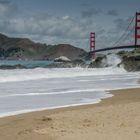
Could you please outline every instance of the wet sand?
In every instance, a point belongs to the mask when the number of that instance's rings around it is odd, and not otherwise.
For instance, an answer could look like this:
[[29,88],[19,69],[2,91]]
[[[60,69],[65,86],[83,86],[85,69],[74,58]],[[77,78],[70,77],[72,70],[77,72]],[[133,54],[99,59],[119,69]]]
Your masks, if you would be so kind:
[[82,106],[57,109],[41,111],[23,114],[9,117],[1,118],[0,121],[0,140],[140,140],[140,89],[129,89],[127,90],[110,91],[112,92],[110,93],[116,95],[111,98],[105,99],[102,102],[98,104]]

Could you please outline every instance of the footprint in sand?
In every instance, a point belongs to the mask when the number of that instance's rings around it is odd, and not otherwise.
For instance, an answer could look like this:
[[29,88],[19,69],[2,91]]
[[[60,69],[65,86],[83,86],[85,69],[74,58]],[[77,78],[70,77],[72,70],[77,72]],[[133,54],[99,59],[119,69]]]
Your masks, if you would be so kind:
[[24,130],[20,131],[19,130],[18,135],[28,134],[32,132],[34,130],[30,129],[26,129]]
[[34,130],[34,132],[39,134],[43,135],[47,134],[48,131],[45,129],[38,129]]
[[52,121],[52,118],[45,116],[43,116],[41,120],[44,122]]

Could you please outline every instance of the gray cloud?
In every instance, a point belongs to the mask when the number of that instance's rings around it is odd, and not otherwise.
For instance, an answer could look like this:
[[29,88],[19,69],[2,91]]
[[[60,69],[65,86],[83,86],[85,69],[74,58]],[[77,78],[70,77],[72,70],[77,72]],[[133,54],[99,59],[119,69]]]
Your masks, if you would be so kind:
[[108,15],[113,16],[119,16],[119,14],[117,10],[109,10],[107,13]]
[[87,3],[84,3],[84,2],[80,4],[82,7],[88,7],[91,6]]
[[86,18],[90,18],[94,16],[95,15],[100,15],[98,14],[102,13],[102,11],[98,9],[92,8],[90,9],[89,9],[82,11],[81,16],[82,14],[82,17]]
[[119,19],[116,19],[115,18],[114,23],[116,27],[116,31],[120,31],[124,30],[127,24],[125,23],[127,23],[126,20],[125,20],[121,18],[117,18]]
[[9,1],[5,0],[0,0],[0,18],[5,18],[3,19],[8,18],[16,14],[18,9],[18,8]]
[[[132,20],[132,16],[131,18],[129,17],[124,19],[120,18],[114,20],[114,27],[113,27],[109,30],[108,30],[106,34],[108,35],[108,38],[110,38],[110,42],[112,42],[112,45],[118,46],[119,45],[129,45],[134,43],[134,23],[133,21],[131,25],[130,22]],[[130,25],[129,29],[128,26],[128,25]]]
[[0,19],[0,30],[5,33],[9,34],[10,36],[27,37],[34,40],[35,41],[39,42],[43,42],[49,44],[69,43],[76,46],[83,48],[87,50],[89,49],[89,34],[92,30],[96,32],[96,39],[98,48],[106,47],[111,44],[113,37],[111,33],[107,33],[104,28],[94,22],[93,19],[89,19],[85,18],[74,19],[69,16],[58,17],[47,15],[49,14],[45,14],[41,16],[32,16],[27,18],[27,17],[12,18],[8,20],[5,20],[1,21]]
[[[122,31],[126,30],[126,29],[132,20],[133,17],[129,17],[127,18],[118,18],[114,20],[114,24],[116,27],[116,31]],[[132,23],[131,24],[130,26],[134,26],[134,22]]]
[[68,15],[62,16],[56,16],[50,15],[47,13],[39,13],[35,15],[22,16],[16,16],[16,18],[14,12],[15,10],[15,14],[18,9],[15,8],[16,6],[12,4],[8,1],[0,1],[0,31],[7,34],[8,35],[18,37],[26,37],[38,42],[43,42],[49,44],[67,43],[89,50],[89,33],[92,31],[96,32],[96,43],[98,47],[99,48],[108,47],[114,41],[115,41],[118,35],[118,32],[121,33],[123,28],[127,26],[128,19],[125,20],[120,18],[114,20],[114,28],[111,32],[106,29],[100,25],[96,23],[92,17],[95,15],[99,15],[102,11],[98,9],[92,9],[86,10],[82,12],[82,17],[76,18],[72,18],[72,17]]
[[[65,43],[69,43],[78,46],[78,42],[80,47],[84,48],[85,46],[85,44],[89,43],[87,42],[89,39],[89,35],[90,31],[103,32],[103,29],[93,22],[93,21],[85,19],[75,19],[68,16],[57,17],[46,14],[40,16],[36,16],[26,17],[11,18],[7,20],[7,19],[0,20],[0,31],[6,33],[11,36],[13,35],[15,36],[24,37],[28,37],[35,40],[36,41],[42,42],[46,42],[48,44]],[[87,48],[89,46],[87,45],[86,45]],[[91,23],[92,21],[92,25]]]
[[9,4],[11,2],[7,0],[0,0],[0,3],[3,4]]

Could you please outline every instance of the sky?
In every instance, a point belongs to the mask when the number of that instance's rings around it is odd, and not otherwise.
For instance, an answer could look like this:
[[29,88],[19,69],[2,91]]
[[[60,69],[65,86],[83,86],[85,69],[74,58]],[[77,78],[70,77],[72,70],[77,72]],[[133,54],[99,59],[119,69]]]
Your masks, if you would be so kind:
[[[89,51],[89,36],[90,32],[96,32],[96,48],[103,48],[112,46],[119,38],[123,34],[129,23],[134,16],[136,11],[140,11],[140,0],[0,0],[0,32],[8,36],[13,37],[19,37],[28,38],[36,42],[44,43],[49,44],[62,44],[64,43],[73,45],[84,49]],[[134,32],[130,33],[129,38],[126,38],[126,41],[122,41],[122,43],[132,44],[134,41]],[[131,26],[134,27],[134,21]]]

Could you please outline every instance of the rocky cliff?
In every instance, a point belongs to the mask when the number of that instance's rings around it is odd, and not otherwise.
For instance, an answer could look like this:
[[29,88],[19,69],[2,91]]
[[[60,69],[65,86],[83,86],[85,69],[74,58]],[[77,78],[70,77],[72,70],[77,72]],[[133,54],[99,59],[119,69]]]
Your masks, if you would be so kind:
[[83,49],[78,48],[68,44],[50,45],[43,44],[39,43],[36,43],[26,38],[11,38],[6,36],[2,34],[0,34],[0,58],[3,59],[21,59],[26,60],[24,59],[31,60],[45,60],[47,59],[51,60],[61,56],[65,56],[68,58],[72,60],[79,59],[83,59],[86,53]]

